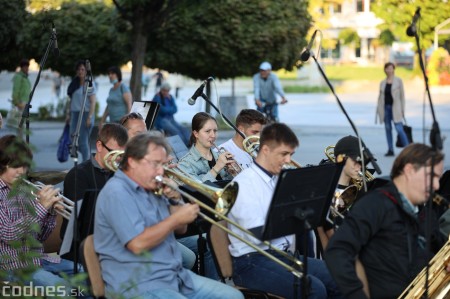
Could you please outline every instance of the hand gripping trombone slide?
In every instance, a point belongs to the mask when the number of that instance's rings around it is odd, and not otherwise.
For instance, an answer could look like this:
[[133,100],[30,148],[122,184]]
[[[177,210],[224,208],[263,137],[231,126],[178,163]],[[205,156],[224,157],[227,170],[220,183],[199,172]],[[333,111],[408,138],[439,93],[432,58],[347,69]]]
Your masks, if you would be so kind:
[[[165,174],[178,182],[182,182],[206,196],[215,203],[215,209],[186,192],[182,190],[174,183],[165,177],[159,176],[155,177],[156,181],[180,193],[183,197],[187,198],[190,202],[198,204],[202,208],[219,218],[234,226],[249,236],[257,239],[254,234],[226,216],[236,199],[238,191],[238,184],[234,182],[229,183],[225,188],[221,189],[208,186],[174,170],[164,167]],[[224,231],[251,247],[259,253],[272,260],[289,271],[297,277],[302,278],[303,263],[294,257],[283,251],[273,246],[267,241],[262,241],[264,245],[268,246],[272,250],[281,255],[294,264],[292,266],[263,250],[256,245],[238,235],[225,226],[224,226],[205,214],[201,212],[198,215],[213,225],[215,225]],[[124,151],[120,150],[116,150],[108,153],[104,158],[105,166],[112,171],[118,170],[118,161],[121,157]],[[159,196],[162,192],[158,189],[155,194]],[[177,204],[185,204],[181,199]]]

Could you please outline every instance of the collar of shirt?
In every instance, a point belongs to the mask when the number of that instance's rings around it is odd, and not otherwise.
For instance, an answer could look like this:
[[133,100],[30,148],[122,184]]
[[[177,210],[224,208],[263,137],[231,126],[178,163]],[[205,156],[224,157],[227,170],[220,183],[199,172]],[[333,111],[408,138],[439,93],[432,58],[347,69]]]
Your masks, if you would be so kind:
[[399,192],[400,198],[402,202],[403,208],[407,213],[414,217],[417,217],[417,214],[419,210],[417,206],[413,205],[401,192]]
[[94,168],[96,168],[102,171],[103,172],[109,173],[111,172],[107,169],[102,168],[95,158],[96,153],[95,155],[94,153],[91,157],[91,162]]
[[254,164],[260,169],[268,176],[272,179],[274,176],[274,175],[270,173],[270,172],[265,169],[259,164],[255,161],[254,160]]
[[263,181],[270,187],[272,193],[274,189],[275,188],[278,177],[278,176],[273,175],[266,170],[260,165],[255,162],[253,163],[252,163],[250,167],[256,174],[260,176]]

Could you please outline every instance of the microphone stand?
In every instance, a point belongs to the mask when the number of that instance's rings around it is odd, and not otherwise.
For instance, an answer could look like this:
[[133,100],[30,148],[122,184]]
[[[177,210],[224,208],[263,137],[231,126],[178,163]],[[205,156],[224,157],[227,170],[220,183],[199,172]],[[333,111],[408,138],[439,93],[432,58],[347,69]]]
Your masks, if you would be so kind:
[[[428,81],[428,77],[426,73],[420,43],[419,37],[415,28],[413,33],[415,40],[417,48],[417,53],[419,57],[419,63],[423,74],[426,91],[429,101],[433,121],[432,128],[430,132],[430,142],[434,151],[439,151],[443,149],[442,139],[441,138],[439,125],[436,118],[430,92]],[[433,187],[434,170],[435,162],[435,157],[434,154],[431,158],[431,172],[430,176],[429,197],[427,202],[426,213],[426,228],[425,232],[426,236],[427,244],[426,248],[428,252],[431,252],[431,229],[432,231],[431,223],[433,196],[434,192]],[[427,262],[426,270],[425,289],[424,293],[423,298],[428,298],[429,284],[429,270],[430,266]]]
[[322,76],[335,97],[336,100],[340,108],[344,114],[350,124],[358,139],[359,143],[360,153],[362,161],[362,170],[363,174],[362,179],[365,192],[367,192],[367,186],[365,176],[366,169],[365,164],[365,158],[368,162],[373,164],[372,165],[377,173],[381,174],[382,172],[377,163],[373,155],[369,149],[362,140],[357,128],[346,111],[344,107],[336,93],[331,83],[324,72],[322,68],[318,62],[313,52],[311,52],[311,56],[312,56]]
[[19,128],[19,132],[22,132],[23,125],[24,121],[26,124],[26,128],[25,133],[26,143],[29,144],[29,138],[30,116],[30,110],[32,107],[31,102],[36,88],[40,80],[41,73],[44,66],[47,60],[50,49],[54,44],[56,40],[56,32],[51,31],[50,38],[45,52],[39,64],[39,70],[35,82],[31,91],[29,97],[28,101],[24,108],[18,128]]
[[244,139],[246,138],[245,134],[240,131],[226,116],[222,114],[220,110],[211,102],[207,95],[202,92],[202,93],[200,96],[212,107],[216,110],[231,127]]
[[76,130],[72,136],[71,156],[74,162],[74,201],[74,205],[73,238],[72,242],[73,246],[74,269],[74,273],[77,274],[78,272],[78,215],[78,205],[77,182],[77,174],[78,156],[79,138],[80,130],[83,120],[83,116],[85,108],[85,105],[90,86],[92,86],[92,77],[89,75],[85,80],[83,87],[83,92],[84,96],[77,122]]

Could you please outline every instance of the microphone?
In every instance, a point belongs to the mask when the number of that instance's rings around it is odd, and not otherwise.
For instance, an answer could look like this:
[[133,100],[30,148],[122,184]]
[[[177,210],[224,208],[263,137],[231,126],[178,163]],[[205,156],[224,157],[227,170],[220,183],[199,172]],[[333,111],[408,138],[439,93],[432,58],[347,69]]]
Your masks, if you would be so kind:
[[415,14],[414,14],[412,22],[410,26],[409,25],[406,31],[406,34],[411,37],[414,37],[416,33],[416,24],[420,17],[421,16],[420,13],[421,8],[419,6],[416,10]]
[[305,50],[301,53],[300,58],[301,61],[305,62],[309,60],[311,54],[310,52],[318,30],[315,30],[308,45]]
[[55,57],[59,57],[60,52],[59,49],[57,39],[57,35],[55,26],[53,22],[52,23],[52,37],[54,40],[54,44],[53,53],[57,56]]
[[196,101],[197,98],[202,95],[203,91],[204,88],[207,82],[212,80],[215,78],[211,77],[208,77],[207,79],[203,81],[203,82],[200,86],[195,92],[192,96],[192,97],[188,99],[188,104],[190,105],[194,105]]

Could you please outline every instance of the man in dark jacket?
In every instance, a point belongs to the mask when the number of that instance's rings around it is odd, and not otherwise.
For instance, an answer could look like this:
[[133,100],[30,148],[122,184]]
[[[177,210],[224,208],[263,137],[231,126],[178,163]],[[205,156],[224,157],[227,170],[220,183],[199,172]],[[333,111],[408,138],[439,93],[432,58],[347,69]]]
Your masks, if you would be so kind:
[[[363,290],[364,273],[358,276],[354,266],[357,258],[361,261],[367,278],[370,295],[371,299],[390,298],[397,298],[426,264],[433,255],[426,250],[426,243],[422,229],[423,221],[422,214],[419,215],[419,206],[423,205],[429,197],[430,180],[434,191],[439,188],[439,178],[443,172],[443,154],[434,150],[424,144],[411,144],[404,149],[395,160],[391,172],[391,182],[361,198],[355,205],[340,227],[332,237],[326,250],[325,259],[331,273],[345,298],[366,298],[370,297]],[[435,226],[431,238],[437,244],[432,244],[436,251],[443,243],[443,237]],[[431,179],[432,169],[432,157],[434,157],[433,177]]]
[[[113,174],[105,165],[104,158],[111,150],[123,150],[128,140],[127,130],[122,125],[114,123],[108,123],[103,126],[98,134],[96,144],[96,153],[91,156],[91,158],[78,165],[76,169],[72,168],[65,177],[64,184],[64,196],[74,201],[81,199],[85,199],[78,218],[80,235],[78,240],[82,240],[90,233],[92,233],[93,225],[93,217],[96,197],[107,181]],[[63,220],[63,222],[60,233],[62,240],[65,234],[68,222],[67,220]],[[62,256],[67,259],[73,260],[73,247],[70,252]],[[87,198],[86,192],[91,192]],[[89,203],[89,200],[94,201]]]

